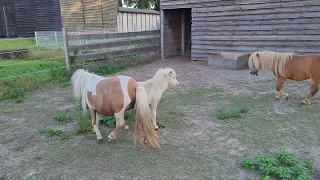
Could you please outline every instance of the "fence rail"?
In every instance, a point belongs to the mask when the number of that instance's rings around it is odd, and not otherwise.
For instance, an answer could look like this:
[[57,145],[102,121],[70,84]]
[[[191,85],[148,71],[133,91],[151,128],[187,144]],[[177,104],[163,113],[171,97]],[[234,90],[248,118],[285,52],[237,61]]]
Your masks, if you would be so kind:
[[[111,62],[122,62],[121,58],[122,59],[138,61],[139,63],[139,57],[143,61],[149,61],[148,59],[160,57],[160,31],[156,30],[136,32],[116,33],[101,33],[83,34],[79,34],[69,33],[64,29],[63,31],[65,56],[66,58],[66,64],[67,70],[70,70],[71,64],[71,60],[72,58],[75,62],[80,61],[90,61],[100,59],[98,60],[104,59]],[[85,44],[80,44],[74,43],[78,41],[91,41],[91,43]]]

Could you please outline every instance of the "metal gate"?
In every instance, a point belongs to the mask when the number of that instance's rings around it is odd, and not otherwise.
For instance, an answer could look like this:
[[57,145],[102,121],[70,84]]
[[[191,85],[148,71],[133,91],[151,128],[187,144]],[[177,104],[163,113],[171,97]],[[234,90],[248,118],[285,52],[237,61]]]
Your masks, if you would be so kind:
[[13,6],[0,6],[0,38],[18,37],[17,30],[17,26],[15,18],[15,11]]

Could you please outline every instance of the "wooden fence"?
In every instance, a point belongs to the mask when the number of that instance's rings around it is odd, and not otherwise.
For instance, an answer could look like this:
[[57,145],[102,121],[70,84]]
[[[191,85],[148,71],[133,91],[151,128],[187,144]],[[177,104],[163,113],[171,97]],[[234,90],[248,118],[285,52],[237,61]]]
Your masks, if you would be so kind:
[[[63,28],[64,43],[64,47],[66,60],[66,64],[67,70],[71,70],[71,59],[76,62],[90,61],[97,60],[103,60],[107,63],[114,63],[126,61],[135,62],[142,62],[159,59],[160,57],[160,31],[158,30],[135,32],[118,33],[96,34],[86,34],[78,35],[70,34]],[[89,43],[83,44],[75,43],[78,41],[86,41]]]

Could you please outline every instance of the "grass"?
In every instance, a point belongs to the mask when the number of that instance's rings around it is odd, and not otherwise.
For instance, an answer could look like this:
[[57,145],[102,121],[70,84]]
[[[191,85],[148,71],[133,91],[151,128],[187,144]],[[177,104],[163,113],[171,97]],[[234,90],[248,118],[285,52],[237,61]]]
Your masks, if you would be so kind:
[[[51,84],[63,83],[69,80],[69,75],[64,68],[65,64],[63,58],[58,59],[54,60],[41,60],[45,59],[63,56],[63,50],[60,49],[56,50],[45,50],[33,51],[23,57],[15,59],[0,59],[0,96],[0,100],[9,99],[16,99],[17,102],[22,102],[24,98],[26,92],[34,90],[46,84],[53,83]],[[40,71],[44,72],[36,73]]]
[[39,133],[48,137],[59,136],[61,140],[63,140],[70,139],[71,137],[71,136],[66,134],[65,132],[61,130],[57,130],[52,128],[50,128],[46,126],[43,129],[39,130]]
[[68,114],[68,110],[67,109],[64,113],[56,115],[54,118],[56,121],[62,124],[64,124],[73,120],[72,119]]
[[[15,59],[0,59],[0,100],[9,99],[14,99],[18,102],[22,102],[26,93],[34,90],[45,85],[55,85],[59,84],[60,86],[64,87],[68,85],[71,74],[65,70],[65,61],[63,57],[64,53],[62,49],[58,49],[56,50],[44,50],[32,51],[23,57]],[[142,63],[131,64],[125,65],[109,65],[105,62],[101,63],[98,61],[93,64],[86,66],[78,65],[73,68],[85,68],[94,73],[101,75],[111,74],[125,70],[127,68],[132,68]],[[51,60],[41,60],[44,59],[56,58],[57,57],[62,57],[57,59]]]
[[249,107],[247,105],[243,104],[234,104],[229,107],[221,108],[217,109],[217,117],[222,120],[224,120],[240,118],[242,114],[247,113],[249,111]]
[[0,40],[0,51],[10,50],[25,49],[34,49],[36,48],[36,44],[34,39],[28,38],[29,39],[24,39],[8,40]]
[[298,161],[296,157],[291,153],[289,153],[286,148],[281,148],[283,149],[278,150],[276,154],[272,155],[268,155],[260,153],[253,159],[247,156],[243,161],[243,167],[246,169],[259,171],[258,172],[263,176],[259,179],[269,179],[272,177],[283,180],[291,179],[304,180],[310,179],[313,172],[314,160],[311,158],[307,158],[304,163]]

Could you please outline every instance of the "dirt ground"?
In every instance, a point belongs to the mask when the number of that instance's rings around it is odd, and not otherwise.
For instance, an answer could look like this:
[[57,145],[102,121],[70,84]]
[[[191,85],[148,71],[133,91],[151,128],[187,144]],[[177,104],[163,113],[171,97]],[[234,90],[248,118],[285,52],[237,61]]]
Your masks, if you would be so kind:
[[[117,143],[112,146],[105,140],[112,129],[101,126],[102,135],[105,139],[103,144],[96,144],[96,136],[92,133],[81,135],[74,135],[72,139],[62,141],[56,137],[50,138],[40,135],[38,131],[46,125],[70,133],[74,133],[77,127],[76,116],[72,122],[61,125],[52,119],[57,114],[66,110],[75,111],[75,101],[73,100],[71,86],[63,88],[59,87],[41,89],[28,95],[23,103],[14,105],[11,101],[1,101],[0,130],[0,179],[110,179],[242,179],[255,179],[259,177],[256,173],[245,170],[241,167],[241,161],[245,155],[254,155],[259,152],[272,153],[281,147],[285,147],[302,159],[312,156],[316,159],[313,179],[320,179],[320,97],[316,94],[313,105],[303,107],[299,104],[310,90],[309,81],[300,82],[288,81],[285,85],[285,90],[290,96],[289,101],[275,99],[275,78],[272,73],[266,73],[260,72],[259,77],[250,75],[248,70],[226,70],[207,66],[205,62],[193,62],[181,57],[158,61],[119,73],[131,76],[137,80],[143,81],[152,77],[158,68],[169,67],[176,69],[180,84],[178,88],[166,92],[161,100],[158,110],[158,121],[165,126],[159,132],[162,149],[158,150],[147,149],[142,151],[140,147],[133,145],[133,137],[132,130],[121,132],[117,139]],[[219,120],[215,113],[218,108],[228,107],[235,103],[242,103],[250,106],[249,112],[238,119],[232,120]]]

